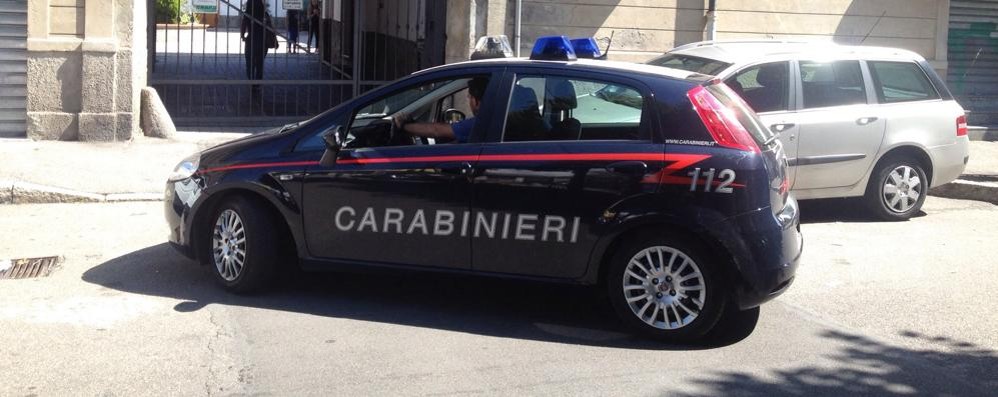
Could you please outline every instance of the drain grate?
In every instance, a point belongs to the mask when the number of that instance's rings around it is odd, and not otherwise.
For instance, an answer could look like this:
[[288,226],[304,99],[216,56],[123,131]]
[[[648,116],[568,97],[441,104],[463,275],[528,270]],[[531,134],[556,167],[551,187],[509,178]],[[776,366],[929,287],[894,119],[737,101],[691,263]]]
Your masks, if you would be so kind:
[[49,276],[52,272],[56,270],[61,262],[61,257],[54,256],[52,257],[28,258],[14,259],[8,260],[0,259],[0,279],[20,279]]

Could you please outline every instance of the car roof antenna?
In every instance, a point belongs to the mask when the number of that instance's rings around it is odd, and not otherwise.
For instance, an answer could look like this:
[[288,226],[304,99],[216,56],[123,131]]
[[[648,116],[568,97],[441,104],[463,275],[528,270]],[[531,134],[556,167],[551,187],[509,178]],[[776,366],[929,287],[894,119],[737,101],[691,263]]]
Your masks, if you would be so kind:
[[601,60],[607,60],[608,55],[615,31],[616,30],[612,30],[611,33],[606,49],[603,53],[598,59]]
[[886,15],[887,11],[885,10],[877,19],[874,24],[860,42],[859,44],[862,45],[878,25],[884,17]]

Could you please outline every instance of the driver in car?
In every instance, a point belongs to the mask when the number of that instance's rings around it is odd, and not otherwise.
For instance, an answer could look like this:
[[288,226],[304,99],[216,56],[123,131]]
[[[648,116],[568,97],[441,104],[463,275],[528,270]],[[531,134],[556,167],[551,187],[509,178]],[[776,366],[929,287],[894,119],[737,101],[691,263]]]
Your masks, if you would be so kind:
[[472,133],[476,120],[474,116],[478,114],[489,80],[485,77],[475,77],[468,81],[468,101],[473,116],[469,118],[451,124],[442,122],[417,122],[407,123],[408,114],[403,113],[396,115],[393,119],[395,126],[401,130],[418,137],[451,139],[458,143],[466,143]]

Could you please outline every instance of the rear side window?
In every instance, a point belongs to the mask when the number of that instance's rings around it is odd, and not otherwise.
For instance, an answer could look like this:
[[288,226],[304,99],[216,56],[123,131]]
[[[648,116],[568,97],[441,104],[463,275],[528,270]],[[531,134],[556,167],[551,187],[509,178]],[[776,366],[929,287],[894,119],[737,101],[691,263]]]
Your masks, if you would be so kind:
[[867,99],[864,83],[859,61],[851,60],[824,62],[800,61],[801,82],[803,93],[803,107],[806,109],[859,104],[867,104]]
[[715,75],[732,64],[706,58],[675,54],[667,54],[649,61],[646,64],[657,66],[667,67],[697,73],[709,75]]
[[940,97],[920,67],[914,63],[902,62],[868,61],[880,103],[892,103],[936,99]]
[[725,84],[742,97],[751,107],[757,113],[788,110],[789,76],[788,62],[777,62],[752,66],[740,71],[733,76],[725,80]]
[[512,91],[506,117],[503,141],[602,140],[629,140],[650,139],[642,123],[642,111],[645,99],[637,89],[624,85],[602,81],[554,76],[526,75],[518,77]]

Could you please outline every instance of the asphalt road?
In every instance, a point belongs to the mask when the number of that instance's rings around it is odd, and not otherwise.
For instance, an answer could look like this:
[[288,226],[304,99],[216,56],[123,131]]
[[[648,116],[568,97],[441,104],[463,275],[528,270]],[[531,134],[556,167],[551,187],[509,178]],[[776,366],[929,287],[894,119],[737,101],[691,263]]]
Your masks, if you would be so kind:
[[929,197],[924,215],[905,223],[869,223],[853,214],[851,202],[804,203],[805,256],[796,283],[779,299],[724,324],[713,343],[698,345],[665,345],[633,338],[622,330],[596,289],[461,277],[437,277],[417,274],[365,275],[326,274],[291,277],[269,295],[245,297],[224,293],[213,285],[206,270],[193,265],[165,244],[161,203],[77,204],[0,206],[0,258],[64,255],[63,267],[47,278],[0,281],[0,395],[402,395],[468,394],[535,395],[767,395],[917,394],[988,395],[998,388],[998,299],[998,262],[992,254],[998,222],[998,206]]

